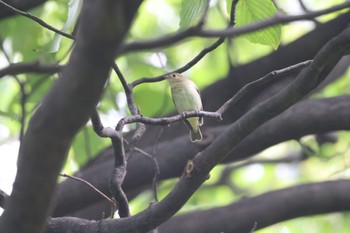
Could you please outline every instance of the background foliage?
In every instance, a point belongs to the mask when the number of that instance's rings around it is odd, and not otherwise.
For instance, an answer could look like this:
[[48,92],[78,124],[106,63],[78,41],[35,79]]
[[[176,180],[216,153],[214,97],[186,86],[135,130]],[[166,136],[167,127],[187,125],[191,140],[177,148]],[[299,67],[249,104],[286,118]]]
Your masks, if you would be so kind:
[[[341,178],[349,178],[350,133],[345,131],[334,133],[338,140],[334,143],[327,143],[319,147],[312,135],[296,141],[282,143],[260,153],[253,159],[269,159],[282,157],[305,150],[305,146],[312,149],[305,161],[297,161],[290,163],[254,164],[238,168],[231,173],[228,182],[217,184],[226,166],[219,166],[211,173],[211,177],[189,201],[181,212],[225,205],[245,197],[255,195],[296,184]],[[263,44],[251,43],[246,36],[230,40],[212,52],[186,73],[202,89],[227,75],[230,63],[234,65],[245,64],[271,52],[279,46],[279,34],[281,34],[281,45],[291,42],[314,28],[314,22],[296,22],[273,29],[272,42],[257,41]],[[63,37],[59,49],[56,53],[48,53],[45,46],[54,38],[54,33],[23,17],[18,16],[0,21],[0,38],[3,52],[0,52],[0,68],[5,67],[11,62],[25,62],[38,61],[49,64],[56,63],[64,64],[67,60],[72,46],[72,40]],[[22,74],[15,78],[7,77],[0,79],[0,142],[2,147],[19,140],[22,117],[22,102],[25,98],[25,110],[27,114],[24,120],[25,126],[43,97],[58,77],[54,75]],[[201,17],[205,1],[146,1],[141,8],[126,40],[150,39],[186,28]],[[162,50],[133,52],[118,58],[117,62],[129,82],[144,77],[154,77],[175,69],[184,65],[205,47],[211,44],[214,40],[193,38],[185,42]],[[274,232],[347,232],[350,228],[349,213],[338,213],[320,216],[301,218],[281,223],[271,227],[257,231],[261,233]],[[63,173],[73,173],[110,144],[109,140],[98,137],[89,123],[75,138],[69,154]],[[135,101],[144,116],[162,116],[174,111],[168,86],[165,82],[140,85],[134,89]],[[112,73],[99,107],[105,126],[114,126],[121,117],[129,114],[121,85],[116,75]],[[50,1],[30,12],[57,28],[61,28],[66,23],[68,12],[68,0]],[[227,24],[228,14],[225,0],[210,1],[208,20],[204,23],[207,28],[222,28]],[[338,96],[350,93],[350,75],[349,70],[337,81],[316,93],[311,98]],[[148,206],[153,197],[151,191],[145,191],[131,202],[131,213],[136,213]],[[275,0],[277,7],[287,13],[297,13],[302,11],[298,1],[284,0]],[[344,1],[336,0],[304,0],[305,5],[311,10],[321,9]],[[174,184],[173,179],[162,183],[159,188],[160,197],[165,196]],[[182,4],[188,5],[185,9],[198,9],[193,13],[185,12]],[[1,163],[6,163],[7,154],[1,153]],[[324,21],[332,18],[328,15],[317,20]],[[237,20],[237,26],[245,24]],[[271,46],[262,45],[267,43]]]

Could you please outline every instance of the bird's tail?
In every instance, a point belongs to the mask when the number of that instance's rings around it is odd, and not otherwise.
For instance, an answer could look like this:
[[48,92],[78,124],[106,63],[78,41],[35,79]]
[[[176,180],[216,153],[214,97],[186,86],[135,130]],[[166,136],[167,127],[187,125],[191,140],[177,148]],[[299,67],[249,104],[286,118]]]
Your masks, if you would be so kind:
[[198,131],[190,130],[190,138],[191,142],[201,141],[202,139],[202,134],[200,129],[198,127]]

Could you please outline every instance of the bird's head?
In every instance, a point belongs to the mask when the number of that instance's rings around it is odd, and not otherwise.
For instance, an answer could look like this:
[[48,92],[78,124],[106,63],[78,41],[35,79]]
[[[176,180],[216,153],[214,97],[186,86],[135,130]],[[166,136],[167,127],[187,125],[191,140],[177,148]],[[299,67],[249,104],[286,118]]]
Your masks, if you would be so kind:
[[175,83],[180,82],[186,79],[185,76],[181,75],[183,74],[175,73],[171,73],[167,75],[166,74],[165,79],[169,81],[169,83]]

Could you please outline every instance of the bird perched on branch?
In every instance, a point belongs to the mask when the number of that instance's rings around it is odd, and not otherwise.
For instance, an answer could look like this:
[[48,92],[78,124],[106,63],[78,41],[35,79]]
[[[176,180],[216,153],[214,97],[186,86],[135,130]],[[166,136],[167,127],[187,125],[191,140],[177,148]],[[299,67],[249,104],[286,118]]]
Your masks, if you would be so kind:
[[[172,73],[166,76],[171,88],[172,98],[176,109],[178,113],[193,111],[199,111],[203,110],[202,103],[200,95],[198,88],[195,83],[190,80],[184,76],[178,73]],[[189,128],[190,132],[190,138],[192,142],[194,142],[202,140],[202,134],[200,130],[200,126],[202,126],[203,122],[203,117],[192,117],[184,120],[185,124]]]

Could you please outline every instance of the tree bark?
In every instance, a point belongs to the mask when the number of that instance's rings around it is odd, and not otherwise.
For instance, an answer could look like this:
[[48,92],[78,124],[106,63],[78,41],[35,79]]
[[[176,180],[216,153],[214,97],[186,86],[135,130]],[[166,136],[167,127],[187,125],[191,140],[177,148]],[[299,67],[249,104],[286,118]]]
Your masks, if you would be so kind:
[[20,149],[18,164],[18,171],[10,198],[0,219],[0,228],[2,233],[16,233],[20,232],[37,233],[42,231],[48,215],[58,175],[66,158],[72,139],[81,127],[85,125],[92,111],[95,107],[100,97],[109,74],[111,66],[115,58],[118,45],[120,45],[136,11],[140,1],[96,1],[86,0],[83,5],[79,30],[76,39],[76,44],[69,61],[63,70],[60,78],[55,84],[31,119]]

